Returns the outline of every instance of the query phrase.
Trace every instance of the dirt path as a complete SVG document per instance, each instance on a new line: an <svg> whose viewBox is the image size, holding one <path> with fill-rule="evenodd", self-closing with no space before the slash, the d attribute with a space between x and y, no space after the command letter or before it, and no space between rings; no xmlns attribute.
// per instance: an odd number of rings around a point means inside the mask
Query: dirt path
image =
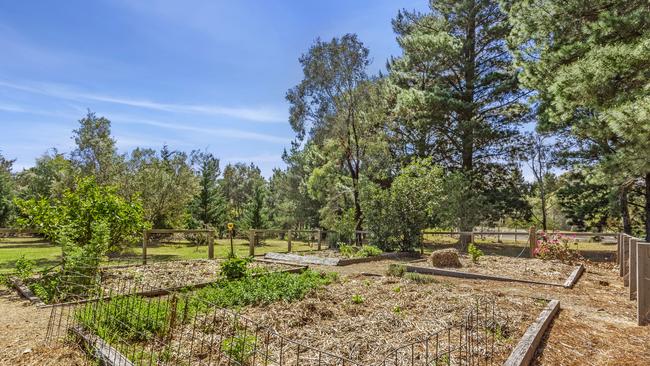
<svg viewBox="0 0 650 366"><path fill-rule="evenodd" d="M38 309L28 301L22 299L13 291L0 286L0 365L83 365L83 359L78 351L72 347L58 346L52 347L46 346L44 342L49 314L48 309Z"/></svg>
<svg viewBox="0 0 650 366"><path fill-rule="evenodd" d="M634 300L630 301L627 291L613 266L609 264L586 263L587 269L574 289L566 289L555 287L490 281L466 280L438 276L438 281L450 283L480 293L550 299L560 299L561 310L546 337L543 347L536 360L536 365L650 365L650 327L636 327ZM20 298L12 291L0 288L0 365L82 365L81 353L74 348L62 346L51 348L43 345L49 313L46 309L38 309ZM368 274L384 275L391 261L382 261L339 267L312 266L313 269L338 272L345 276Z"/></svg>

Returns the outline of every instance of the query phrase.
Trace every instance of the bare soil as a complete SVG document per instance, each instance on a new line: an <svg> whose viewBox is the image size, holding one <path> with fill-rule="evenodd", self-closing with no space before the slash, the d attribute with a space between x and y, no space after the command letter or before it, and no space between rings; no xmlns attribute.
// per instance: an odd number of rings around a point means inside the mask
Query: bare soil
<svg viewBox="0 0 650 366"><path fill-rule="evenodd" d="M50 313L49 309L38 309L27 300L21 299L14 291L0 287L0 365L84 365L85 363L81 353L77 348L58 344L48 345L44 343Z"/></svg>
<svg viewBox="0 0 650 366"><path fill-rule="evenodd" d="M507 277L518 279L522 279L533 280L543 282L563 284L571 273L575 270L577 265L566 264L556 260L547 260L499 256L495 255L486 255L479 258L477 262L473 262L468 255L459 255L459 259L462 265L462 268L447 268L454 270L466 272ZM424 262L419 262L413 265L425 267L433 267L428 260Z"/></svg>

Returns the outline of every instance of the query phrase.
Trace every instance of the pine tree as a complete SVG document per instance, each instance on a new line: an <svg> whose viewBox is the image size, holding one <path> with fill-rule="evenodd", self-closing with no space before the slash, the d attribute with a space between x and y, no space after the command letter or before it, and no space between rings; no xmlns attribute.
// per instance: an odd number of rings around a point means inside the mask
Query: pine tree
<svg viewBox="0 0 650 366"><path fill-rule="evenodd" d="M210 153L199 151L193 151L191 155L191 161L195 167L195 171L198 178L199 191L190 205L190 211L194 219L201 225L216 228L222 233L225 229L227 209L225 198L218 183L218 179L220 175L219 160Z"/></svg>
<svg viewBox="0 0 650 366"><path fill-rule="evenodd" d="M614 193L621 191L622 217L626 216L627 189L640 180L645 180L646 192L645 223L646 239L650 240L650 133L650 76L648 72L650 56L650 9L646 0L531 0L513 2L508 7L512 25L511 40L518 63L525 71L522 79L526 86L536 91L540 122L539 129L560 134L571 140L573 149L569 150L569 162L593 168L597 183L608 183Z"/></svg>
<svg viewBox="0 0 650 366"><path fill-rule="evenodd" d="M519 88L516 70L506 44L509 29L505 14L495 0L437 0L430 2L430 11L426 13L401 11L393 21L393 27L398 36L398 42L403 51L403 56L390 60L389 67L393 96L393 115L388 127L393 151L407 160L417 157L432 157L434 162L468 180L466 195L479 195L472 200L486 200L486 207L494 210L484 210L481 220L490 220L508 214L520 214L529 209L522 196L512 195L523 189L512 189L514 164L509 164L520 151L518 127L528 120L529 112L524 99L526 92ZM461 230L472 230L476 220L460 220ZM503 198L511 201L497 208Z"/></svg>

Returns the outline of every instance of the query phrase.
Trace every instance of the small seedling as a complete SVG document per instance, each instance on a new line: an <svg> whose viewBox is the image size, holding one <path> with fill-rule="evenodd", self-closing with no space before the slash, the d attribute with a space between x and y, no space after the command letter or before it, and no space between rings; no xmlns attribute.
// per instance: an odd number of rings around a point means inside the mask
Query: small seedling
<svg viewBox="0 0 650 366"><path fill-rule="evenodd" d="M474 243L470 243L468 247L468 252L470 255L473 262L476 263L478 262L479 258L483 256L485 254L479 248L474 245Z"/></svg>
<svg viewBox="0 0 650 366"><path fill-rule="evenodd" d="M393 290L393 292L398 293L400 293L401 289L398 285L397 288L396 286Z"/></svg>
<svg viewBox="0 0 650 366"><path fill-rule="evenodd" d="M356 294L352 296L352 302L355 304L360 304L364 303L364 299L361 295L357 294Z"/></svg>
<svg viewBox="0 0 650 366"><path fill-rule="evenodd" d="M394 311L392 312L399 315L400 313L401 315L402 309L400 306L394 306L396 307L393 307L392 311Z"/></svg>

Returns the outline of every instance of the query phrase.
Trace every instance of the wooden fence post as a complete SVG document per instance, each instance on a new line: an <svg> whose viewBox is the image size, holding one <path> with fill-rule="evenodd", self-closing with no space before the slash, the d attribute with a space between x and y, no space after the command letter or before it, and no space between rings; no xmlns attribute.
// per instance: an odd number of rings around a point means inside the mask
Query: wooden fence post
<svg viewBox="0 0 650 366"><path fill-rule="evenodd" d="M622 256L623 278L623 282L625 287L629 287L630 275L630 236L626 234L623 238L622 246L622 250L623 254Z"/></svg>
<svg viewBox="0 0 650 366"><path fill-rule="evenodd" d="M616 238L617 240L617 264L619 268L619 276L622 276L621 254L622 253L621 248L621 242L622 234L620 233L618 233Z"/></svg>
<svg viewBox="0 0 650 366"><path fill-rule="evenodd" d="M143 234L142 250L143 260L143 265L146 265L147 263L147 254L148 236L148 231L144 229Z"/></svg>
<svg viewBox="0 0 650 366"><path fill-rule="evenodd" d="M251 257L255 255L255 249L256 235L256 231L254 230L250 230L249 233L249 254Z"/></svg>
<svg viewBox="0 0 650 366"><path fill-rule="evenodd" d="M317 232L317 250L320 251L322 246L322 234L321 229L318 229Z"/></svg>
<svg viewBox="0 0 650 366"><path fill-rule="evenodd" d="M287 235L287 244L288 252L290 253L292 250L292 231L290 230L288 230Z"/></svg>
<svg viewBox="0 0 650 366"><path fill-rule="evenodd" d="M208 233L207 231L208 249L208 259L214 259L214 240L213 231L209 231Z"/></svg>
<svg viewBox="0 0 650 366"><path fill-rule="evenodd" d="M637 314L638 325L646 325L650 324L650 243L640 242L637 245L637 253L636 257L637 261Z"/></svg>
<svg viewBox="0 0 650 366"><path fill-rule="evenodd" d="M534 251L537 244L537 235L536 228L534 225L529 228L529 243L528 241L529 251L530 257L533 258L535 257Z"/></svg>
<svg viewBox="0 0 650 366"><path fill-rule="evenodd" d="M630 258L629 292L630 300L636 299L637 293L638 278L637 273L637 240L634 238L630 238Z"/></svg>

